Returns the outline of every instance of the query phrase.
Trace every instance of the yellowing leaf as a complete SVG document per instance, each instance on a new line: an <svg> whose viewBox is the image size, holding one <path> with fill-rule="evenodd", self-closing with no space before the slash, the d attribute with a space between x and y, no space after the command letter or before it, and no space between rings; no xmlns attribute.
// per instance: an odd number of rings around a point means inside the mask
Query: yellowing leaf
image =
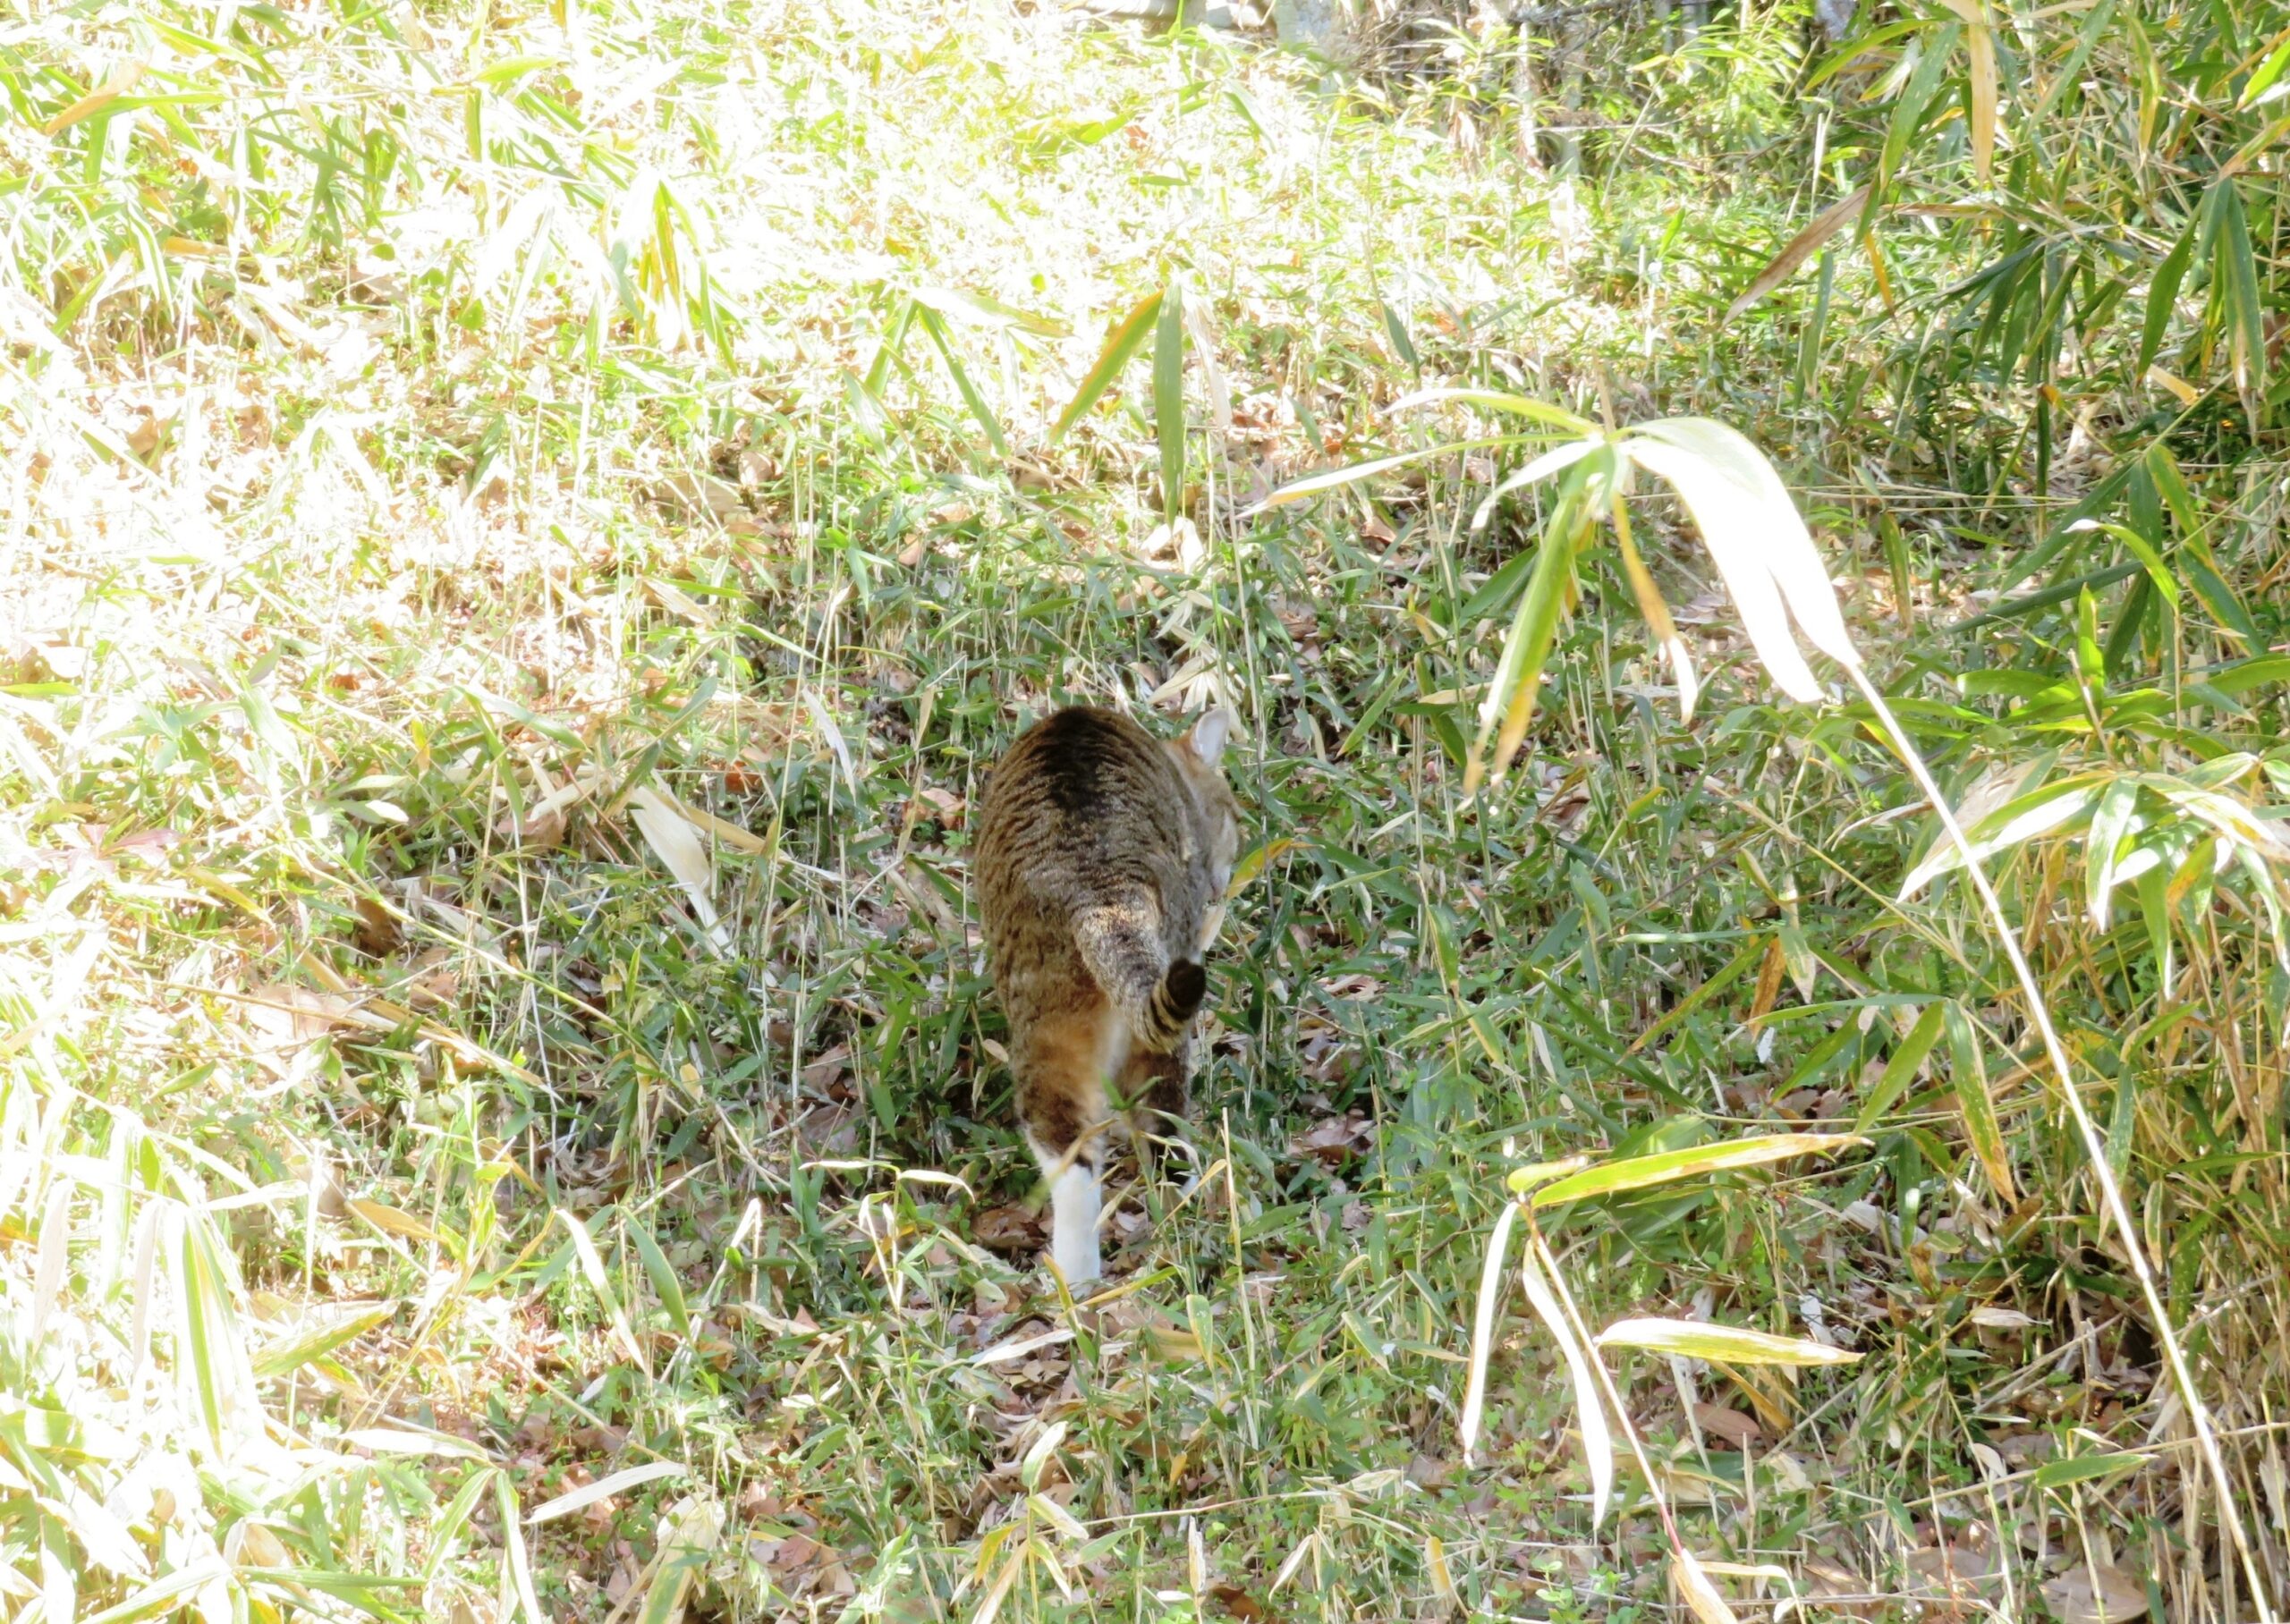
<svg viewBox="0 0 2290 1624"><path fill-rule="evenodd" d="M1978 1032L1961 1004L1952 1002L1946 1005L1945 1018L1952 1051L1952 1084L1966 1129L1967 1138L1984 1169L1999 1200L2006 1209L2017 1204L2018 1195L1986 1076Z"/></svg>
<svg viewBox="0 0 2290 1624"><path fill-rule="evenodd" d="M437 1242L442 1239L431 1227L410 1214L377 1201L353 1198L347 1202L348 1209L375 1228L387 1233L426 1242Z"/></svg>
<svg viewBox="0 0 2290 1624"><path fill-rule="evenodd" d="M1646 1317L1622 1320L1599 1332L1596 1345L1632 1347L1672 1355L1734 1364L1801 1366L1835 1366L1857 1362L1861 1354L1808 1341L1744 1329L1691 1321Z"/></svg>
<svg viewBox="0 0 2290 1624"><path fill-rule="evenodd" d="M1158 291L1142 298L1110 332L1099 354L1073 396L1051 429L1048 441L1054 444L1098 402L1156 326L1165 294Z"/></svg>
<svg viewBox="0 0 2290 1624"><path fill-rule="evenodd" d="M1981 0L1944 0L1945 4L1966 24L1971 96L1971 135L1976 177L1982 187L1991 183L1997 128L1997 71L1993 33Z"/></svg>
<svg viewBox="0 0 2290 1624"><path fill-rule="evenodd" d="M1304 843L1296 838L1284 837L1264 842L1243 856L1234 866L1225 893L1226 901L1235 897L1260 875L1272 860Z"/></svg>
<svg viewBox="0 0 2290 1624"><path fill-rule="evenodd" d="M1697 1559L1681 1546L1674 1548L1670 1569L1672 1580L1699 1624L1740 1624L1737 1616L1712 1584Z"/></svg>
<svg viewBox="0 0 2290 1624"><path fill-rule="evenodd" d="M146 64L140 60L120 63L96 90L78 99L40 127L44 135L54 136L100 112L132 89L144 72Z"/></svg>
<svg viewBox="0 0 2290 1624"><path fill-rule="evenodd" d="M2159 365L2150 365L2146 374L2147 380L2165 389L2177 398L2184 406L2192 407L2199 404L2202 393L2188 382Z"/></svg>
<svg viewBox="0 0 2290 1624"><path fill-rule="evenodd" d="M1600 1525L1611 1498L1615 1472L1615 1459L1612 1437L1589 1357L1578 1341L1546 1273L1547 1258L1540 1238L1531 1233L1522 1260L1522 1277L1529 1299L1556 1343L1567 1367L1574 1398L1578 1425L1592 1483L1593 1532Z"/></svg>
<svg viewBox="0 0 2290 1624"><path fill-rule="evenodd" d="M1865 207L1871 189L1865 184L1852 194L1830 206L1801 231L1765 266L1728 309L1726 320L1731 321L1790 278L1811 256Z"/></svg>
<svg viewBox="0 0 2290 1624"><path fill-rule="evenodd" d="M1702 1174L1735 1170L1806 1155L1828 1155L1868 1141L1852 1134L1795 1134L1768 1136L1709 1144L1601 1164L1546 1186L1533 1193L1531 1205L1539 1209L1590 1197L1643 1188Z"/></svg>

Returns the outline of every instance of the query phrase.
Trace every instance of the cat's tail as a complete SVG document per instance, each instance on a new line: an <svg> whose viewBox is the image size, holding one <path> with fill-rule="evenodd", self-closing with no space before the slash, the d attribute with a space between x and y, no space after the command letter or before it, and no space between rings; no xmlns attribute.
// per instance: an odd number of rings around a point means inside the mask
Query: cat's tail
<svg viewBox="0 0 2290 1624"><path fill-rule="evenodd" d="M1172 1052L1205 999L1207 980L1204 966L1193 959L1170 959L1140 909L1097 908L1083 911L1075 919L1076 942L1090 973L1124 1018L1139 1046L1150 1053Z"/></svg>

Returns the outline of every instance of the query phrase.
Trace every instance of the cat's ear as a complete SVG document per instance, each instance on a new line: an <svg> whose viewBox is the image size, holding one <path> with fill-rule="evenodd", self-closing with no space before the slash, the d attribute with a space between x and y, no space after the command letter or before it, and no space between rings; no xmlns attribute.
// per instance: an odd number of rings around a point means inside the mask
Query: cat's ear
<svg viewBox="0 0 2290 1624"><path fill-rule="evenodd" d="M1216 706L1202 715L1187 735L1184 744L1203 765L1213 767L1217 765L1231 734L1234 721L1231 712Z"/></svg>

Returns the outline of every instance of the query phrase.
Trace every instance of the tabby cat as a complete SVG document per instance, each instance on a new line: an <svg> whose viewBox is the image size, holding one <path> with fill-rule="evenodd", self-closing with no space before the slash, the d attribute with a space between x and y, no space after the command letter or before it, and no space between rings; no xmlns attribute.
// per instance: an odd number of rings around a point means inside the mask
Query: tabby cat
<svg viewBox="0 0 2290 1624"><path fill-rule="evenodd" d="M1206 994L1205 952L1238 848L1238 807L1217 765L1233 726L1229 712L1209 709L1182 740L1160 740L1127 718L1101 709L1072 706L1029 728L994 768L984 799L972 865L993 977L1006 1013L1017 1107L1029 1142L1052 1186L1052 1256L1070 1286L1100 1275L1101 1168L1113 1104L1180 1121L1186 1104L1191 1023Z"/></svg>

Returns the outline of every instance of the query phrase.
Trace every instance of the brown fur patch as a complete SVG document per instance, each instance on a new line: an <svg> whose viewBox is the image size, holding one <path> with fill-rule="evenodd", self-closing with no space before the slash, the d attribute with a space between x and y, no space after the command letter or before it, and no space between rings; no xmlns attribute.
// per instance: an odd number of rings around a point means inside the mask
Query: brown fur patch
<svg viewBox="0 0 2290 1624"><path fill-rule="evenodd" d="M994 978L1009 1021L1018 1110L1036 1154L1050 1165L1105 1118L1111 1092L1171 1120L1140 1126L1172 1132L1185 1109L1192 1019L1207 989L1196 956L1209 911L1219 900L1239 843L1238 808L1218 769L1184 740L1163 742L1121 715L1075 707L1030 728L996 765L983 799L972 867ZM1101 1156L1093 1142L1081 1154L1093 1163Z"/></svg>

